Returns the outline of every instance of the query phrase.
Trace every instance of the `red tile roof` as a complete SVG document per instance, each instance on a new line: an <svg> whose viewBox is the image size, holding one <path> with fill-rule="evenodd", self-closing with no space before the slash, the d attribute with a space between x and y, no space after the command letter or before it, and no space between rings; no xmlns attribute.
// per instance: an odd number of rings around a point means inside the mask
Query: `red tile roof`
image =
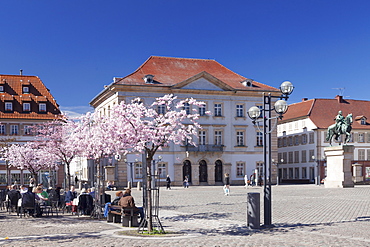
<svg viewBox="0 0 370 247"><path fill-rule="evenodd" d="M244 86L241 82L242 82L248 79L230 70L214 60L206 59L176 58L170 57L152 56L147 60L133 73L125 77L116 80L115 84L134 85L149 85L144 82L143 77L149 74L154 75L155 84L149 84L152 86L173 86L190 78L203 72L206 72L226 84L234 90L255 90L280 91L273 87L251 80L253 87Z"/></svg>
<svg viewBox="0 0 370 247"><path fill-rule="evenodd" d="M370 118L370 101L348 99L344 99L340 96L336 96L336 99L313 99L289 105L288 111L285 113L282 121L287 122L295 120L300 118L309 117L318 128L328 128L330 125L335 123L334 119L340 109L344 117L351 112L353 115L353 122L352 127L355 129L370 129L370 122L365 125L361 125L359 121L355 121L356 116L363 116L366 118Z"/></svg>
<svg viewBox="0 0 370 247"><path fill-rule="evenodd" d="M4 92L0 92L0 120L9 118L14 119L35 119L39 120L48 119L55 119L61 113L58 105L53 97L38 76L34 76L14 75L0 75L0 86L4 86ZM38 102L46 103L47 112L43 113L39 113L38 108ZM25 113L23 110L22 103L24 102L31 103L31 112ZM5 102L13 102L13 112L5 112ZM29 93L23 93L23 89L22 86L29 86Z"/></svg>

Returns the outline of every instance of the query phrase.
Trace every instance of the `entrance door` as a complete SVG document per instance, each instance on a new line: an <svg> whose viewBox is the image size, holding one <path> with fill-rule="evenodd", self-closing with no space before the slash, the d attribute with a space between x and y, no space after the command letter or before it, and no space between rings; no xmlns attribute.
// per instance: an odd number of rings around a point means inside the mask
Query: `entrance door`
<svg viewBox="0 0 370 247"><path fill-rule="evenodd" d="M185 160L183 164L183 179L184 181L186 175L188 179L189 184L192 180L191 179L191 162L189 160Z"/></svg>
<svg viewBox="0 0 370 247"><path fill-rule="evenodd" d="M222 161L218 160L215 163L215 182L222 182L223 176L222 177L223 171L223 166Z"/></svg>
<svg viewBox="0 0 370 247"><path fill-rule="evenodd" d="M207 165L206 161L202 160L201 160L199 164L200 164L199 167L199 182L207 182L208 177L207 172Z"/></svg>

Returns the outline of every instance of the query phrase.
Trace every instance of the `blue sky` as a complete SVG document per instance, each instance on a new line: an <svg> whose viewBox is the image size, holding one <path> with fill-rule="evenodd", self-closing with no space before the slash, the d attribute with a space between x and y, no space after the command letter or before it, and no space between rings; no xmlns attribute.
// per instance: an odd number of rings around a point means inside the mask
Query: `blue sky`
<svg viewBox="0 0 370 247"><path fill-rule="evenodd" d="M104 85L111 83L113 77L122 77L132 72L151 55L214 59L230 69L244 76L272 86L278 87L282 81L289 80L296 86L289 103L297 102L304 98L332 98L341 92L337 88L344 88L343 97L370 100L370 1L318 0L242 0L238 1L204 0L189 0L185 1L169 0L102 1L80 0L47 1L14 0L0 2L1 11L0 24L0 74L19 74L19 70L23 68L23 75L38 75L50 90L63 110L75 112L85 112L91 99L101 91Z"/></svg>

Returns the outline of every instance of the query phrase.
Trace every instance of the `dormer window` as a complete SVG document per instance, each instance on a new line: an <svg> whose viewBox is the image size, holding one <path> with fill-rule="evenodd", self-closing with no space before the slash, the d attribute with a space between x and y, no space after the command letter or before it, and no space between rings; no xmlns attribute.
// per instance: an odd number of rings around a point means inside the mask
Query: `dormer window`
<svg viewBox="0 0 370 247"><path fill-rule="evenodd" d="M13 110L13 103L11 102L5 102L5 111L8 112L12 112Z"/></svg>
<svg viewBox="0 0 370 247"><path fill-rule="evenodd" d="M362 118L361 119L361 125L366 125L366 118L364 117Z"/></svg>
<svg viewBox="0 0 370 247"><path fill-rule="evenodd" d="M42 113L46 113L46 103L39 103L39 112Z"/></svg>
<svg viewBox="0 0 370 247"><path fill-rule="evenodd" d="M23 103L23 112L30 112L31 111L31 107L30 103L26 102L27 103Z"/></svg>
<svg viewBox="0 0 370 247"><path fill-rule="evenodd" d="M252 81L248 80L243 81L241 82L244 86L248 87L252 87L253 86Z"/></svg>
<svg viewBox="0 0 370 247"><path fill-rule="evenodd" d="M153 83L153 81L154 75L148 74L149 75L145 75L143 78L145 82L145 83L149 84Z"/></svg>
<svg viewBox="0 0 370 247"><path fill-rule="evenodd" d="M4 85L0 85L0 93L3 93L4 91Z"/></svg>
<svg viewBox="0 0 370 247"><path fill-rule="evenodd" d="M22 89L23 94L28 94L29 92L29 86L23 86Z"/></svg>

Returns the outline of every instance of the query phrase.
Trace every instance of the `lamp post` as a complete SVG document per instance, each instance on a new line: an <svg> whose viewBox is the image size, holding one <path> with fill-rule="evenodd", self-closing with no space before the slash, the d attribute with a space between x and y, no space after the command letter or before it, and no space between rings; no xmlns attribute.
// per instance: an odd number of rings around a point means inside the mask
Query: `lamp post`
<svg viewBox="0 0 370 247"><path fill-rule="evenodd" d="M315 159L315 156L312 156L312 159L315 163L316 161L316 185L321 185L321 178L320 173L321 169L319 168L321 168L320 164L321 160L319 159ZM324 157L323 155L322 160L325 160L325 156Z"/></svg>
<svg viewBox="0 0 370 247"><path fill-rule="evenodd" d="M261 110L257 106L253 106L248 110L248 114L252 121L255 126L257 122L257 125L259 132L263 133L263 139L264 171L264 227L272 227L271 217L272 219L271 194L271 132L276 128L277 118L282 119L284 113L287 111L288 107L286 100L288 99L294 88L291 82L285 81L280 85L280 90L282 94L279 96L274 96L269 93L267 94L263 93L263 106ZM275 117L271 117L272 110L275 110L279 115ZM271 102L273 98L278 98L278 99L272 108ZM272 128L271 124L271 120L276 118L276 123ZM261 130L259 126L259 122L263 122L263 130ZM260 118L262 110L262 120ZM267 172L269 175L267 178Z"/></svg>

